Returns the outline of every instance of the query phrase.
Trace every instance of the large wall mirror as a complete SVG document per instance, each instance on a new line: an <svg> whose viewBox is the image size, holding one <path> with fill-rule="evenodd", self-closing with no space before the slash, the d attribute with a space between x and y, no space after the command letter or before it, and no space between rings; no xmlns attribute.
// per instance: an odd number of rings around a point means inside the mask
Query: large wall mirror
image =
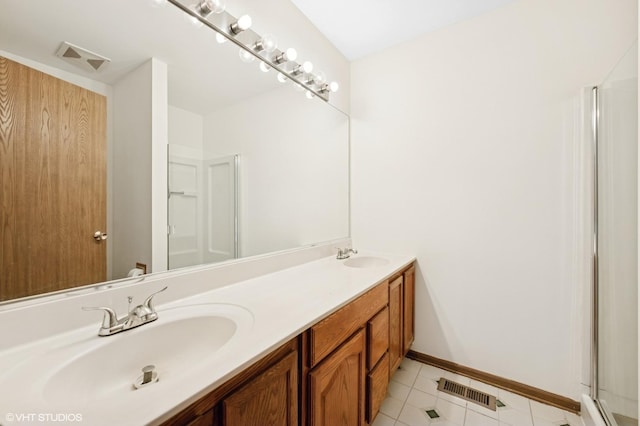
<svg viewBox="0 0 640 426"><path fill-rule="evenodd" d="M198 23L170 3L151 0L74 0L28 1L0 0L0 243L0 303L127 277L146 267L151 273L291 249L349 236L349 117L320 98L309 99L291 84L281 84L275 72L260 72L258 60L248 63L240 59L238 45L217 42L214 30ZM111 60L103 63L99 55Z"/></svg>

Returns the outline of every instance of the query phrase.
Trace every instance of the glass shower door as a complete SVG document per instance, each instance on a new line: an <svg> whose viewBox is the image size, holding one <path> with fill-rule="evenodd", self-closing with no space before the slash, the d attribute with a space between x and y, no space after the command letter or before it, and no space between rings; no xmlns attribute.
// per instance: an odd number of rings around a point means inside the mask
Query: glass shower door
<svg viewBox="0 0 640 426"><path fill-rule="evenodd" d="M638 425L638 229L637 225L638 163L638 69L637 44L635 44L598 89L599 107L597 162L597 301L598 305L597 356L597 399L606 415L613 418L619 426Z"/></svg>

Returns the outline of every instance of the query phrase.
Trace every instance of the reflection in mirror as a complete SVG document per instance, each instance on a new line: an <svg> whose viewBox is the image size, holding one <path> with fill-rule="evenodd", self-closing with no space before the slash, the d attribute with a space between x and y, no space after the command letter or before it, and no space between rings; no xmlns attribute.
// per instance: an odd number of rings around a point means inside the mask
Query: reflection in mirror
<svg viewBox="0 0 640 426"><path fill-rule="evenodd" d="M319 99L310 99L278 81L275 71L260 73L257 62L241 62L237 46L216 44L213 30L193 24L177 7L152 1L55 0L37 3L0 0L0 56L42 73L42 77L24 77L29 71L9 74L4 62L0 70L0 84L20 90L12 98L0 98L0 110L11 104L12 117L33 121L19 128L14 118L0 122L0 187L0 302L125 277L141 263L151 272L266 253L348 236L348 116ZM64 40L110 59L96 72L55 55ZM84 185L102 166L103 178L96 178L106 195ZM75 267L76 272L98 271L96 277L68 278ZM85 169L75 169L60 161L78 157ZM102 265L86 257L94 249L101 253ZM27 169L23 173L9 167L20 158ZM54 89L42 91L40 84L49 78ZM71 195L78 195L87 205L70 203ZM88 162L103 156L104 166ZM38 106L28 100L35 97L46 104ZM36 109L30 118L24 104ZM22 229L33 229L29 241ZM96 143L102 133L106 148ZM94 106L101 101L105 104L105 112ZM79 239L91 244L80 250ZM41 177L46 174L52 179L46 185ZM62 217L70 218L71 224L61 224ZM34 133L42 139L34 146ZM107 217L100 220L98 210ZM73 94L80 86L84 91Z"/></svg>

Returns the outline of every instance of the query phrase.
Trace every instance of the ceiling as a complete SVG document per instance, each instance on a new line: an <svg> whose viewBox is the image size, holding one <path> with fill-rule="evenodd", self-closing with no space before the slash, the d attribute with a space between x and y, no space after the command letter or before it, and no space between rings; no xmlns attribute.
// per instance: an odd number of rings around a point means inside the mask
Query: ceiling
<svg viewBox="0 0 640 426"><path fill-rule="evenodd" d="M214 32L202 25L195 25L184 13L174 6L153 0L57 0L53 1L31 0L0 0L0 50L58 69L110 85L151 58L156 58L168 65L169 104L204 115L219 108L279 87L274 74L258 72L258 63L245 64L238 59L238 48L231 43L219 44L215 41ZM97 72L81 68L54 55L64 40L112 60ZM236 38L242 40L243 33Z"/></svg>
<svg viewBox="0 0 640 426"><path fill-rule="evenodd" d="M237 60L238 48L229 43L220 45L215 42L213 32L186 19L184 13L169 5L160 6L162 0L57 0L53 1L31 0L0 0L0 50L88 78L111 84L153 56L169 65L169 100L172 105L198 113L205 114L225 105L271 90L278 86L272 73L256 72L257 63L247 64ZM291 0L348 59L352 60L412 38L424 33L485 12L515 0L393 0ZM111 62L98 72L86 71L66 62L55 55L63 40L110 58ZM239 84L227 84L232 80Z"/></svg>
<svg viewBox="0 0 640 426"><path fill-rule="evenodd" d="M322 1L312 0L291 0L328 39L351 61L410 39L425 33L481 14L516 0L326 0Z"/></svg>

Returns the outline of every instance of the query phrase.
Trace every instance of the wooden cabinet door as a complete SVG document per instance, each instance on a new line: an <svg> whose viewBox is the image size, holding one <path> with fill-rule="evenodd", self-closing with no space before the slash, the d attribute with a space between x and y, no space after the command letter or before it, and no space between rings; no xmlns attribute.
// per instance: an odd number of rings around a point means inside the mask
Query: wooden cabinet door
<svg viewBox="0 0 640 426"><path fill-rule="evenodd" d="M365 332L362 328L346 342L309 373L309 425L314 426L360 426L365 424L364 414L365 390Z"/></svg>
<svg viewBox="0 0 640 426"><path fill-rule="evenodd" d="M391 282L389 286L389 350L390 376L394 373L400 364L404 355L402 342L403 338L403 296L402 294L403 280L402 276Z"/></svg>
<svg viewBox="0 0 640 426"><path fill-rule="evenodd" d="M367 376L367 420L369 424L373 423L382 403L386 397L388 385L390 380L389 373L389 358L387 353L384 356L371 372Z"/></svg>
<svg viewBox="0 0 640 426"><path fill-rule="evenodd" d="M280 361L253 379L241 388L222 401L223 411L223 425L228 426L293 426L298 424L298 400L297 351L286 356Z"/></svg>
<svg viewBox="0 0 640 426"><path fill-rule="evenodd" d="M404 272L403 295L403 355L409 351L410 347L414 340L415 328L415 268L413 266Z"/></svg>

